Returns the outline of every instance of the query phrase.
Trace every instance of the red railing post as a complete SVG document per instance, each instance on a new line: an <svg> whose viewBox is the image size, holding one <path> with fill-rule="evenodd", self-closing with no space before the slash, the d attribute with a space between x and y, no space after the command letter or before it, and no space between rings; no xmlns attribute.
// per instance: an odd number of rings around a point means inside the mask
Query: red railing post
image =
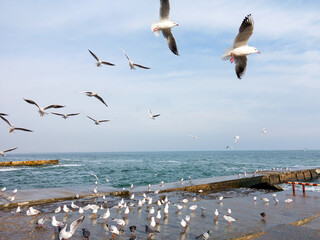
<svg viewBox="0 0 320 240"><path fill-rule="evenodd" d="M303 193L305 194L305 185L304 184L302 185L303 189Z"/></svg>
<svg viewBox="0 0 320 240"><path fill-rule="evenodd" d="M292 182L293 195L295 195L295 182Z"/></svg>

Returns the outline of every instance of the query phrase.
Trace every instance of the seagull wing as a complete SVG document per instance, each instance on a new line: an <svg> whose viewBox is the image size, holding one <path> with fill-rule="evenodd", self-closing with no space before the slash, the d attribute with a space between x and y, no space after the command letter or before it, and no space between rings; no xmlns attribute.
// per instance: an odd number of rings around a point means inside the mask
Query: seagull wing
<svg viewBox="0 0 320 240"><path fill-rule="evenodd" d="M153 117L157 117L161 115L159 114L155 114L157 115L153 115Z"/></svg>
<svg viewBox="0 0 320 240"><path fill-rule="evenodd" d="M87 117L95 122L96 122L96 120L89 116L87 116Z"/></svg>
<svg viewBox="0 0 320 240"><path fill-rule="evenodd" d="M103 99L103 98L98 95L93 96L95 97L99 100L105 105L108 107L108 106Z"/></svg>
<svg viewBox="0 0 320 240"><path fill-rule="evenodd" d="M99 181L98 177L96 177L98 176L92 173L91 175L93 175L97 180L98 181Z"/></svg>
<svg viewBox="0 0 320 240"><path fill-rule="evenodd" d="M33 131L28 129L22 128L13 128L16 130L26 131L29 132L33 132Z"/></svg>
<svg viewBox="0 0 320 240"><path fill-rule="evenodd" d="M9 152L14 150L18 148L18 147L10 149L3 151L4 152Z"/></svg>
<svg viewBox="0 0 320 240"><path fill-rule="evenodd" d="M234 56L235 62L235 68L236 74L239 79L241 79L245 73L247 64L247 58L246 56L242 56L238 57Z"/></svg>
<svg viewBox="0 0 320 240"><path fill-rule="evenodd" d="M75 116L81 114L79 113L74 113L70 114L67 114L67 116Z"/></svg>
<svg viewBox="0 0 320 240"><path fill-rule="evenodd" d="M64 116L64 114L57 113L53 112L50 113L56 115L60 116Z"/></svg>
<svg viewBox="0 0 320 240"><path fill-rule="evenodd" d="M171 29L165 29L161 31L163 32L162 33L168 45L168 46L173 53L177 55L179 55L175 39L171 31Z"/></svg>
<svg viewBox="0 0 320 240"><path fill-rule="evenodd" d="M62 108L66 106L60 105L50 105L44 108L44 110L46 110L52 108Z"/></svg>
<svg viewBox="0 0 320 240"><path fill-rule="evenodd" d="M75 220L75 221L71 223L70 228L70 233L73 234L74 234L74 233L76 230L82 223L85 217L83 216L81 216L81 217Z"/></svg>
<svg viewBox="0 0 320 240"><path fill-rule="evenodd" d="M8 116L8 115L4 113L0 113L0 116Z"/></svg>
<svg viewBox="0 0 320 240"><path fill-rule="evenodd" d="M36 105L39 109L40 109L39 105L32 100L26 99L24 99L27 103Z"/></svg>
<svg viewBox="0 0 320 240"><path fill-rule="evenodd" d="M130 59L128 55L127 55L123 49L124 48L121 48L127 59L130 61Z"/></svg>
<svg viewBox="0 0 320 240"><path fill-rule="evenodd" d="M99 122L107 122L111 120L109 120L99 120Z"/></svg>
<svg viewBox="0 0 320 240"><path fill-rule="evenodd" d="M160 21L167 20L169 20L170 6L169 0L160 0Z"/></svg>
<svg viewBox="0 0 320 240"><path fill-rule="evenodd" d="M250 37L253 33L254 27L254 22L252 17L251 14L248 14L244 19L239 29L239 32L234 41L233 46L235 48L243 46L246 46L248 41Z"/></svg>
<svg viewBox="0 0 320 240"><path fill-rule="evenodd" d="M142 65L138 64L136 64L134 63L133 65L140 68L147 69L151 69L148 67L146 67Z"/></svg>
<svg viewBox="0 0 320 240"><path fill-rule="evenodd" d="M88 49L88 50L93 57L98 61L99 61L99 58L92 52Z"/></svg>
<svg viewBox="0 0 320 240"><path fill-rule="evenodd" d="M107 65L114 66L116 65L109 62L103 61L100 63Z"/></svg>
<svg viewBox="0 0 320 240"><path fill-rule="evenodd" d="M0 115L1 118L10 126L12 126L8 120Z"/></svg>

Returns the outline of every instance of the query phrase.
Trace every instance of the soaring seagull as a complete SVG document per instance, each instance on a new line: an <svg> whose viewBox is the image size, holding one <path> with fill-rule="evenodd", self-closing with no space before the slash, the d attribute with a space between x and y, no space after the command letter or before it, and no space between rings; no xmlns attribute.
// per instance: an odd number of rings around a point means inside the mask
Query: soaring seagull
<svg viewBox="0 0 320 240"><path fill-rule="evenodd" d="M98 99L100 101L105 105L108 107L108 106L103 99L103 98L99 96L97 92L85 91L81 93L85 93L85 94L90 97L94 97Z"/></svg>
<svg viewBox="0 0 320 240"><path fill-rule="evenodd" d="M97 67L100 67L102 63L103 64L112 66L116 66L114 64L107 62L104 61L98 58L93 52L88 49L88 50L93 57L97 60L97 64L96 62Z"/></svg>
<svg viewBox="0 0 320 240"><path fill-rule="evenodd" d="M260 53L255 47L251 47L247 45L248 41L250 37L253 33L254 27L254 22L252 17L249 13L244 19L239 29L239 33L238 34L234 40L233 46L228 48L225 52L222 57L223 60L229 60L232 64L235 60L235 68L236 74L239 79L241 79L245 73L247 64L247 55L255 53Z"/></svg>
<svg viewBox="0 0 320 240"><path fill-rule="evenodd" d="M132 62L129 57L125 52L123 49L124 48L121 48L127 59L128 59L130 68L134 70L136 70L135 66L136 67L137 67L145 69L151 69L148 67L146 67L142 65L138 64Z"/></svg>
<svg viewBox="0 0 320 240"><path fill-rule="evenodd" d="M10 126L9 130L9 134L10 133L14 132L14 130L19 130L23 131L32 132L34 131L28 129L22 128L18 128L11 125L9 121L5 118L1 116L0 117L1 118Z"/></svg>
<svg viewBox="0 0 320 240"><path fill-rule="evenodd" d="M79 113L75 113L67 114L63 114L59 113L51 112L51 114L58 115L58 116L62 116L62 118L66 119L71 116L75 116L81 114Z"/></svg>
<svg viewBox="0 0 320 240"><path fill-rule="evenodd" d="M149 117L154 120L155 120L155 118L160 116L160 114L155 114L153 115L151 111L151 109L149 109Z"/></svg>
<svg viewBox="0 0 320 240"><path fill-rule="evenodd" d="M15 148L8 149L6 150L0 151L0 155L3 156L5 156L5 153L8 152L12 151L17 149L19 147L15 147Z"/></svg>
<svg viewBox="0 0 320 240"><path fill-rule="evenodd" d="M102 122L107 122L111 120L97 120L89 116L87 116L88 118L95 122L96 125L98 125Z"/></svg>
<svg viewBox="0 0 320 240"><path fill-rule="evenodd" d="M41 117L42 117L46 114L48 114L44 111L51 108L62 108L66 106L60 105L50 105L44 108L40 107L37 103L32 100L26 99L24 99L27 103L32 104L37 106L39 110L37 111L39 112Z"/></svg>
<svg viewBox="0 0 320 240"><path fill-rule="evenodd" d="M170 49L174 54L179 55L175 39L171 31L171 27L172 28L179 25L177 23L170 21L169 17L170 9L170 5L169 0L160 0L160 22L151 24L151 29L156 36L158 37L159 35L159 31L162 31L162 33Z"/></svg>

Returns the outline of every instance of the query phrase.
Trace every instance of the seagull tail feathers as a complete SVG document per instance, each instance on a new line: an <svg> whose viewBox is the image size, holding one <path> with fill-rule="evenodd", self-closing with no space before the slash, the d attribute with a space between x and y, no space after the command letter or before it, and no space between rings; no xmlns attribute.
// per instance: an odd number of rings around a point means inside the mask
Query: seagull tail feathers
<svg viewBox="0 0 320 240"><path fill-rule="evenodd" d="M222 56L222 60L229 60L231 56L231 50L234 48L230 47L228 48L227 48Z"/></svg>

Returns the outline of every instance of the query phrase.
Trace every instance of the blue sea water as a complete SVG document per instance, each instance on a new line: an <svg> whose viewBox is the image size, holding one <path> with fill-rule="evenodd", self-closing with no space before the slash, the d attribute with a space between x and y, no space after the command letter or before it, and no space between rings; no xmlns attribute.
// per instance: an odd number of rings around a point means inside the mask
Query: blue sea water
<svg viewBox="0 0 320 240"><path fill-rule="evenodd" d="M136 186L145 186L149 184L157 184L162 181L169 182L178 182L181 178L188 179L188 175L195 179L199 179L218 176L226 176L246 172L252 172L258 169L268 170L272 168L284 168L288 167L293 169L302 168L315 168L320 167L320 151L234 151L208 151L194 152L190 151L180 152L130 152L108 153L54 153L32 154L17 154L11 153L2 158L1 161L12 161L54 159L58 159L60 161L59 165L50 165L34 167L18 167L0 168L0 187L5 186L9 189L23 189L46 188L70 186L92 185L95 180L91 173L96 174L103 183L117 188L128 187L132 184ZM107 178L110 180L108 183L104 180Z"/></svg>

